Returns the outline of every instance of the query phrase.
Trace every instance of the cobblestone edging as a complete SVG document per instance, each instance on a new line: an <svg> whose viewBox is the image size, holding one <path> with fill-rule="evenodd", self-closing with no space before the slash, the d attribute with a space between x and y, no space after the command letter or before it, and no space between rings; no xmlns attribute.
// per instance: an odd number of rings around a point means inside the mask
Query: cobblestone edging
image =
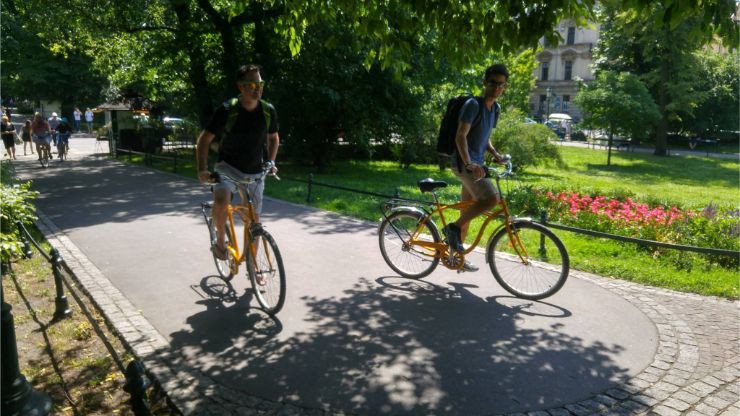
<svg viewBox="0 0 740 416"><path fill-rule="evenodd" d="M740 325L738 303L719 299L649 287L625 281L610 279L574 270L571 275L594 283L624 298L643 312L656 326L659 336L658 350L651 365L625 383L588 399L557 408L525 413L517 413L508 415L547 416L578 416L595 414L614 415L628 415L645 414L666 416L679 415L740 415Z"/></svg>
<svg viewBox="0 0 740 416"><path fill-rule="evenodd" d="M737 302L649 287L572 270L571 275L594 283L622 297L641 310L656 326L659 336L659 346L653 362L639 374L624 383L590 398L553 409L511 414L509 416L578 416L595 414L614 415L648 414L665 416L680 415L740 415L740 310ZM228 415L306 415L317 416L345 414L331 409L307 409L254 397L218 384L198 371L194 371L178 356L169 351L169 344L130 302L42 212L38 212L40 228L53 247L57 248L83 289L93 300L126 344L156 378L173 403L185 414Z"/></svg>

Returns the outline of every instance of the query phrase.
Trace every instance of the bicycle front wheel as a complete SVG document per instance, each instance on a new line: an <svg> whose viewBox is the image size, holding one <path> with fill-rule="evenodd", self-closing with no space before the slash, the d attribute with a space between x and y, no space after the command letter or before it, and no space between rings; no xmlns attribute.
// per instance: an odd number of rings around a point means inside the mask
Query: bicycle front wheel
<svg viewBox="0 0 740 416"><path fill-rule="evenodd" d="M264 311L271 315L278 313L284 305L286 293L286 277L281 255L277 245L272 236L263 229L259 234L255 235L253 245L257 246L254 251L249 247L245 247L248 253L247 264L247 270L256 299ZM256 252L256 256L252 253Z"/></svg>
<svg viewBox="0 0 740 416"><path fill-rule="evenodd" d="M219 259L212 250L214 262L219 275L226 281L230 281L233 277L236 269L236 261L231 251L228 251L228 258L225 260ZM213 218L209 217L207 221L207 224L209 228L211 247L215 246L217 242L217 233ZM232 245L232 239L229 228L226 226L225 233L225 243L228 248Z"/></svg>
<svg viewBox="0 0 740 416"><path fill-rule="evenodd" d="M429 275L437 266L440 260L437 250L420 246L413 241L419 241L439 243L441 241L438 230L429 220L419 229L419 223L424 217L420 212L410 211L397 211L386 218L379 227L379 243L381 254L390 268L404 277L418 279Z"/></svg>
<svg viewBox="0 0 740 416"><path fill-rule="evenodd" d="M511 225L511 235L505 227L500 229L493 238L487 250L488 263L497 282L506 290L517 297L534 300L542 299L553 295L564 285L569 273L569 257L563 244L556 235L547 228L539 224L528 222L519 222Z"/></svg>

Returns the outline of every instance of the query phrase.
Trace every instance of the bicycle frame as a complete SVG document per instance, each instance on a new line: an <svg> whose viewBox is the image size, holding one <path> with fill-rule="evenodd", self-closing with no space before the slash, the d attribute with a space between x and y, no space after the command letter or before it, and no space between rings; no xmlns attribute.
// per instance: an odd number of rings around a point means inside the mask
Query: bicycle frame
<svg viewBox="0 0 740 416"><path fill-rule="evenodd" d="M501 191L500 183L500 179L497 175L496 180L496 185L500 199L496 206L491 210L485 211L481 214L485 219L478 232L475 239L470 246L461 253L463 256L469 254L477 247L490 223L494 218L503 217L504 222L490 234L492 238L501 227L505 227L510 237L511 242L516 244L515 250L519 258L526 264L528 263L528 254L525 248L517 236L512 230L512 225L515 220L511 215L506 202ZM434 252L434 257L442 258L449 247L443 242L437 243L423 240L418 238L425 225L435 216L439 216L441 222L444 228L448 224L445 217L444 212L450 209L461 210L465 210L476 202L472 200L462 201L452 204L441 204L435 191L430 191L435 201L432 205L432 210L424 210L423 218L419 222L414 232L409 241L410 245L415 245ZM397 234L399 230L394 230ZM398 207L399 210L404 207ZM404 239L399 235L402 240Z"/></svg>
<svg viewBox="0 0 740 416"><path fill-rule="evenodd" d="M234 236L231 246L226 248L232 252L232 254L236 260L236 265L246 261L247 250L240 251L238 240L236 237L236 230L234 218L235 213L244 223L243 241L246 249L247 241L253 242L253 235L252 224L257 225L255 213L251 197L243 185L237 185L238 192L241 199L241 203L235 205L230 203L227 204L227 224L229 228L230 235ZM256 256L256 249L251 243L249 248L253 251L251 254Z"/></svg>

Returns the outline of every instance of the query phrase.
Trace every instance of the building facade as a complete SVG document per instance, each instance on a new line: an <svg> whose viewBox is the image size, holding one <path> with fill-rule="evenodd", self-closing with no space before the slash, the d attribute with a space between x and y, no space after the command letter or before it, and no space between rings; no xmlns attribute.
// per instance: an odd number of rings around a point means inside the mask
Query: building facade
<svg viewBox="0 0 740 416"><path fill-rule="evenodd" d="M550 113L562 113L569 114L577 123L582 117L582 111L574 105L573 101L578 91L578 85L581 80L587 83L594 79L591 65L593 61L592 52L598 41L599 35L599 24L593 23L588 27L576 27L574 20L567 19L560 22L556 29L565 41L555 47L549 47L543 37L540 42L544 49L539 52L535 58L538 64L535 70L536 84L535 88L530 94L530 113L535 118L545 120Z"/></svg>

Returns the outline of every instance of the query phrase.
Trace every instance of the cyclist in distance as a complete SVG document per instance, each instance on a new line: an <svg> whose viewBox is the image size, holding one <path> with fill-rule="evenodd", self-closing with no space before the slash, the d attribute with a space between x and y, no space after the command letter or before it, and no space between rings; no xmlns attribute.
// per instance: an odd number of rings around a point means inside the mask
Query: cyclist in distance
<svg viewBox="0 0 740 416"><path fill-rule="evenodd" d="M44 155L48 158L51 158L50 146L51 136L51 128L48 122L45 120L40 112L35 112L31 127L34 141L36 145L39 160L41 160Z"/></svg>
<svg viewBox="0 0 740 416"><path fill-rule="evenodd" d="M465 102L460 110L457 131L455 139L456 147L451 159L451 168L462 184L461 201L475 200L467 210L462 211L457 221L449 223L444 229L448 244L452 250L460 252L464 250L462 243L465 239L470 221L497 204L500 198L492 181L485 178L484 158L486 151L492 154L496 162L501 162L503 157L490 142L491 133L496 126L497 118L496 113L500 111L500 106L496 101L503 93L507 85L509 74L507 68L502 64L496 64L487 68L483 80L484 90L481 97L472 97ZM462 270L477 271L477 267L466 261ZM472 125L480 111L480 122Z"/></svg>
<svg viewBox="0 0 740 416"><path fill-rule="evenodd" d="M278 123L277 113L274 107L262 99L264 84L260 72L260 67L256 65L243 65L236 73L236 86L241 95L218 107L207 126L198 137L196 155L199 180L204 183L211 180L211 173L208 169L208 152L210 144L215 138L221 136L217 162L214 170L226 172L230 176L238 178L261 176L265 162L271 163L271 173L276 173L275 161L279 146ZM217 232L217 244L213 247L214 253L220 259L228 259L225 241L225 225L227 214L227 206L237 188L234 183L222 177L221 182L214 185L213 217ZM264 187L264 181L249 184L249 190L258 222L261 211Z"/></svg>

